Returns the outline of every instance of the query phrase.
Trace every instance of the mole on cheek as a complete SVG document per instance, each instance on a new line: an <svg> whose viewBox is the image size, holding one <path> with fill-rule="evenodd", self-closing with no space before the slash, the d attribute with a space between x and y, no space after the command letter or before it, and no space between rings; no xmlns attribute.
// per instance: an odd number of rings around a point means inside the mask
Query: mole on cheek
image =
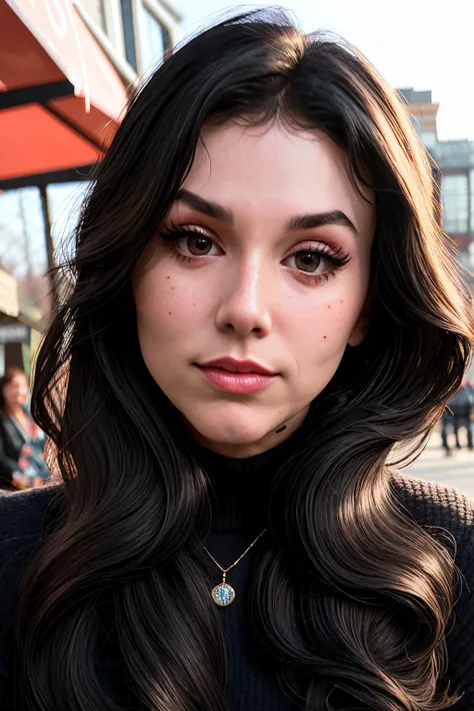
<svg viewBox="0 0 474 711"><path fill-rule="evenodd" d="M166 278L167 279L169 280L170 278L169 274Z"/></svg>
<svg viewBox="0 0 474 711"><path fill-rule="evenodd" d="M171 313L173 312L169 312L169 315L173 314Z"/></svg>
<svg viewBox="0 0 474 711"><path fill-rule="evenodd" d="M325 334L323 338L326 339L327 339L327 337Z"/></svg>

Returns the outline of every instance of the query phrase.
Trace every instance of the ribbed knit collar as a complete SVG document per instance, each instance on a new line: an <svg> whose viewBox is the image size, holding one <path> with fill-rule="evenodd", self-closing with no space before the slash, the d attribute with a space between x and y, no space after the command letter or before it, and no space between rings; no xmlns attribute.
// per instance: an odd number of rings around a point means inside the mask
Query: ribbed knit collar
<svg viewBox="0 0 474 711"><path fill-rule="evenodd" d="M257 455L246 458L231 458L217 454L202 446L194 445L195 453L210 482L210 496L212 508L212 532L233 532L242 531L257 532L265 528L270 486L275 475L288 453L292 445L293 436L271 449Z"/></svg>

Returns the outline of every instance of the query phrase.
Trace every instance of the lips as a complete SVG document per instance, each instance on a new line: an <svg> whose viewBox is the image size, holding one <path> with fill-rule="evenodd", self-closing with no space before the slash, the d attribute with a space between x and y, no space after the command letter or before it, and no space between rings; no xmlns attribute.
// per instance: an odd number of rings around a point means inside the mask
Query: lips
<svg viewBox="0 0 474 711"><path fill-rule="evenodd" d="M277 379L278 374L273 372L256 362L251 360L239 360L229 357L215 359L202 364L196 364L199 369L207 381L213 388L235 394L246 395L254 394L264 389Z"/></svg>
<svg viewBox="0 0 474 711"><path fill-rule="evenodd" d="M276 374L255 361L249 359L243 360L238 360L231 357L225 357L212 360L200 365L201 368L218 368L233 373L250 373L271 376Z"/></svg>

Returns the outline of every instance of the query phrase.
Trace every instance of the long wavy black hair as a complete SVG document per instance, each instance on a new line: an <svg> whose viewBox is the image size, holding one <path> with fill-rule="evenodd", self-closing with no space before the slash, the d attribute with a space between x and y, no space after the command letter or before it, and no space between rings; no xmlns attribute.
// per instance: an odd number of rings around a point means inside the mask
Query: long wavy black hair
<svg viewBox="0 0 474 711"><path fill-rule="evenodd" d="M265 124L278 120L295 129L313 127L323 131L347 154L353 180L375 190L377 221L371 273L371 323L364 345L347 351L333 380L313 403L301 430L298 446L274 478L269 505L269 530L253 582L249 612L256 642L275 662L284 690L299 697L301 708L333 710L360 707L388 711L440 711L455 699L443 678L447 667L446 642L456 588L455 567L450 553L405 514L397 501L386 461L395 444L425 439L461 382L474 345L474 314L448 239L442 232L439 194L431 162L413 130L405 107L364 57L341 40L321 33L306 36L282 13L252 13L229 19L199 35L170 56L135 96L89 192L75 235L75 255L68 267L74 285L61 304L39 352L33 396L33 416L55 445L55 462L62 478L60 519L40 547L23 580L19 605L17 670L20 707L32 711L118 711L98 679L97 656L105 622L99 611L105 609L135 706L155 711L225 711L226 647L216 610L211 601L201 553L202 537L210 518L206 480L185 441L179 415L149 375L140 353L131 283L132 269L165 216L192 163L201 129L210 122L238 121Z"/></svg>

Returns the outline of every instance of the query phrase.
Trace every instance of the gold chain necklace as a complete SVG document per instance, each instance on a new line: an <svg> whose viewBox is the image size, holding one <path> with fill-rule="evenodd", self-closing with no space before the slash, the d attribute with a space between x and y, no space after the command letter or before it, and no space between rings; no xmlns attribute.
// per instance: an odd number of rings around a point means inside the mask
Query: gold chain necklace
<svg viewBox="0 0 474 711"><path fill-rule="evenodd" d="M259 540L262 537L266 530L265 528L233 564L224 569L212 555L207 548L203 546L204 550L222 573L222 582L217 585L212 589L211 594L212 599L216 605L223 607L229 606L234 601L236 594L234 588L229 585L226 581L226 576L229 571L234 568Z"/></svg>

